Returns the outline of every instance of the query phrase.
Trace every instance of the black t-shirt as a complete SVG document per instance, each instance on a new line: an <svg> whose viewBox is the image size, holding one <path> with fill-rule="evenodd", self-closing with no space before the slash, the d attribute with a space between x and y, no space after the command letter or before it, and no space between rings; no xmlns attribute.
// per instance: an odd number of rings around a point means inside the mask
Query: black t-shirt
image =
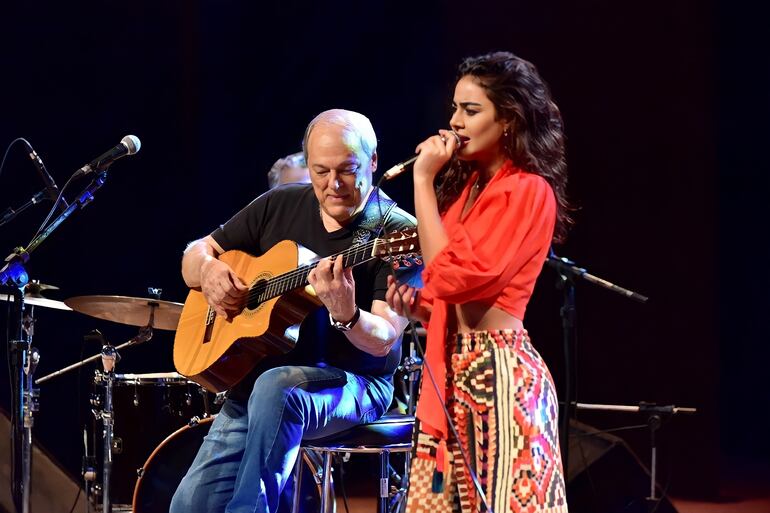
<svg viewBox="0 0 770 513"><path fill-rule="evenodd" d="M292 240L321 257L336 254L351 247L360 216L347 226L332 232L327 232L320 216L320 207L311 185L287 184L271 190L257 198L211 234L223 250L241 250L256 256L264 254L277 243L284 240ZM357 349L343 334L330 325L327 308L321 307L308 315L301 324L297 343L294 349L287 354L265 360L234 389L232 396L236 398L247 396L255 379L266 369L285 364L319 366L330 365L361 375L387 380L391 378L400 360L400 338L386 356L378 357ZM390 264L376 259L354 267L355 293L356 305L365 310L370 310L373 299L384 300L387 287L387 277L390 273ZM416 227L416 219L396 206L388 217L383 233ZM420 268L413 268L398 271L401 279L418 277Z"/></svg>

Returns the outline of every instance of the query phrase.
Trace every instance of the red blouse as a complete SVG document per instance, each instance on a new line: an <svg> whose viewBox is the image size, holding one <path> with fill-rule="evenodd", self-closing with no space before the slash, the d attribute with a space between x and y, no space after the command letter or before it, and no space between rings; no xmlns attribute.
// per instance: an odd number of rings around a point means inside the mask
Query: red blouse
<svg viewBox="0 0 770 513"><path fill-rule="evenodd" d="M462 219L461 214L477 175L473 173L461 194L441 218L449 240L422 273L424 286L419 297L433 307L427 330L426 360L437 384L446 383L448 326L448 311L454 305L474 301L488 304L501 309L520 319L524 318L526 307L549 250L554 231L556 215L556 200L550 185L540 176L517 169L508 160L492 178ZM445 390L440 387L440 397L427 376L422 383L417 412L423 430L441 438L447 438L447 424L441 405L445 400Z"/></svg>

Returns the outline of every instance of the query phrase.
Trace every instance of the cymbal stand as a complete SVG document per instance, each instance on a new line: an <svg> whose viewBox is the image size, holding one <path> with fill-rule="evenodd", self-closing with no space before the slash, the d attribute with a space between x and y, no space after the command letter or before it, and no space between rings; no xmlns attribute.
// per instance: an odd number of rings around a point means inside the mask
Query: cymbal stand
<svg viewBox="0 0 770 513"><path fill-rule="evenodd" d="M153 337L154 312L158 305L151 303L148 325L141 328L136 336L124 343L116 347L108 343L98 330L94 330L87 338L96 338L102 340L103 344L101 352L36 380L37 385L98 359L102 362L103 372L96 375L95 382L104 384L105 390L105 395L101 410L94 410L94 414L97 420L101 419L103 423L103 464L102 487L102 512L111 513L110 490L110 480L112 460L114 413L112 405L112 391L115 375L114 369L120 358L118 350L148 341ZM90 476L89 469L84 468L84 478L88 481Z"/></svg>
<svg viewBox="0 0 770 513"><path fill-rule="evenodd" d="M101 419L103 424L103 463L102 486L102 513L111 513L110 490L110 485L112 458L114 416L112 400L112 389L115 376L115 368L120 356L115 347L105 342L100 355L103 367L103 373L97 373L96 382L102 382L105 388L104 401L101 410L93 412L97 419Z"/></svg>
<svg viewBox="0 0 770 513"><path fill-rule="evenodd" d="M23 328L26 334L28 350L24 367L25 380L24 385L24 392L22 404L23 418L23 436L22 459L23 474L28 482L23 488L23 504L30 505L30 492L29 481L31 476L32 454L32 428L34 424L34 413L39 410L39 390L33 386L33 376L40 359L40 354L37 348L31 346L34 333L34 306L30 306L29 314L25 315Z"/></svg>
<svg viewBox="0 0 770 513"><path fill-rule="evenodd" d="M0 286L0 292L14 296L12 318L16 320L12 336L8 341L8 354L11 367L12 397L12 449L11 454L12 496L16 511L26 513L30 512L30 489L32 454L32 428L34 424L34 414L38 409L38 390L33 387L33 375L41 355L36 348L31 347L34 327L34 306L27 315L24 299L23 285L15 286ZM22 269L20 275L27 281L26 271Z"/></svg>

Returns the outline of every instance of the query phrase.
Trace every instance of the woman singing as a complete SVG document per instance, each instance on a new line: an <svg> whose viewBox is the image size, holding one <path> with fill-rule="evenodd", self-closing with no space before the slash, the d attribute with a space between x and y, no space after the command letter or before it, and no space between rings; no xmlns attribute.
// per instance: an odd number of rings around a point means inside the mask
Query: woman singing
<svg viewBox="0 0 770 513"><path fill-rule="evenodd" d="M449 131L442 130L416 147L419 154L414 166L414 191L420 241L426 265L423 275L424 289L418 290L391 282L386 299L393 310L428 324L426 359L434 380L425 368L417 410L418 426L416 457L412 460L407 512L484 511L485 506L495 512L566 512L565 483L558 441L558 404L552 377L522 325L526 307L552 241L563 236L569 223L566 195L566 169L561 115L534 65L505 51L466 59L459 67ZM477 491L462 457L460 443L483 490L483 498ZM457 438L448 427L444 404L457 431Z"/></svg>

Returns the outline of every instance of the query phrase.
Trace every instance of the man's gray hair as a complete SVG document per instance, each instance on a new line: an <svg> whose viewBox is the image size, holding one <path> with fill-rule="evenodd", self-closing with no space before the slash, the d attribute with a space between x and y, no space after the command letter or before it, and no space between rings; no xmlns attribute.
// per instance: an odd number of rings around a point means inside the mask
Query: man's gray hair
<svg viewBox="0 0 770 513"><path fill-rule="evenodd" d="M268 173L268 177L269 187L272 189L280 184L281 174L285 169L292 168L303 168L307 167L305 158L303 152L296 152L298 153L291 154L283 158L278 159L273 165Z"/></svg>
<svg viewBox="0 0 770 513"><path fill-rule="evenodd" d="M313 129L319 124L337 126L341 127L344 131L355 135L358 139L358 148L351 148L355 151L362 151L370 160L376 151L377 145L377 141L375 133L370 120L365 116L357 112L341 109L331 109L318 114L308 125L305 132L302 147L306 162L308 158L308 140Z"/></svg>

